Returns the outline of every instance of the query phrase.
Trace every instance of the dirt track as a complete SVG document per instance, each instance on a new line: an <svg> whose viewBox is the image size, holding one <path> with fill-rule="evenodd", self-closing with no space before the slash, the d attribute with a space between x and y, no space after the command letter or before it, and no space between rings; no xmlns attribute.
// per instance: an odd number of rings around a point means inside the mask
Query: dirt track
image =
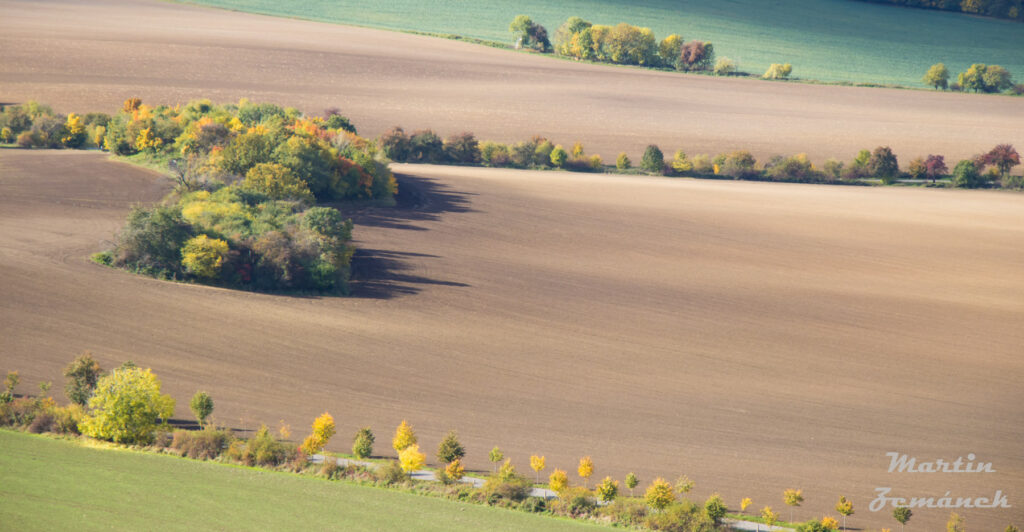
<svg viewBox="0 0 1024 532"><path fill-rule="evenodd" d="M419 207L369 210L356 214L360 281L354 298L304 298L254 294L162 282L90 264L87 259L119 226L130 203L158 199L166 184L150 172L106 160L98 153L1 150L0 163L0 369L21 369L27 391L42 379L61 383L60 370L77 352L91 349L107 368L128 358L155 369L187 418L187 398L199 388L214 395L218 422L248 428L285 419L298 435L324 409L336 416L341 434L331 447L343 450L357 427L371 424L378 433L378 450L386 450L395 424L409 418L430 450L449 427L458 429L469 449L470 466L487 469L486 450L499 443L523 470L530 452L545 453L551 466L572 469L580 454L593 455L599 477L636 470L643 480L686 473L697 482L697 496L719 489L733 506L743 495L778 509L783 488L803 487L808 499L797 518L821 516L842 492L858 504L851 525L889 526L892 520L866 511L876 486L892 486L901 495L989 495L999 488L1010 495L1011 510L966 511L972 529L999 530L1024 507L1024 426L1021 347L1024 343L1024 196L1010 193L785 185L402 166L403 200ZM888 450L932 460L974 453L999 471L991 475L888 475ZM941 525L948 511L915 511L914 530Z"/></svg>
<svg viewBox="0 0 1024 532"><path fill-rule="evenodd" d="M625 149L637 161L647 143L658 143L668 155L683 147L690 155L748 148L759 157L805 152L819 162L830 156L849 161L859 149L890 144L905 165L911 158L930 153L946 154L947 160L968 157L1003 142L1024 146L1024 99L915 91L819 86L681 75L637 69L578 64L456 42L389 32L259 16L161 2L116 0L83 3L66 0L38 2L1 0L0 9L0 101L42 100L64 111L116 110L126 97L138 96L151 103L176 103L204 97L223 102L245 98L297 106L313 113L337 105L353 118L362 133L374 136L398 123L410 130L430 127L445 135L468 130L487 140L518 141L540 133L566 145L581 139L591 153L600 153L608 162Z"/></svg>

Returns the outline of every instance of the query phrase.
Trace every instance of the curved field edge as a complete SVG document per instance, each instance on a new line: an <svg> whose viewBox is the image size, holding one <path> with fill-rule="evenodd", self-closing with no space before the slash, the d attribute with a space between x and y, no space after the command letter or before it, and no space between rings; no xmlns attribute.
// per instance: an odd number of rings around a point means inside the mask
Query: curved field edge
<svg viewBox="0 0 1024 532"><path fill-rule="evenodd" d="M1001 64L1019 77L1024 74L1024 57L1017 52L1024 44L1019 22L967 16L961 14L838 0L771 3L743 0L716 2L692 1L681 7L669 0L652 0L640 6L625 2L608 2L597 5L580 0L553 3L533 0L512 4L489 0L478 2L445 1L426 4L407 0L389 1L386 5L361 3L353 0L304 2L260 0L189 0L185 3L261 14L402 31L461 36L480 41L511 42L507 24L518 14L527 14L547 28L551 36L562 22L575 15L599 24L629 23L652 28L659 39L673 33L714 43L718 57L728 57L738 62L740 70L760 75L772 63L792 62L796 78L834 82L885 84L922 88L921 78L930 65L943 61L955 75L974 63Z"/></svg>
<svg viewBox="0 0 1024 532"><path fill-rule="evenodd" d="M0 519L14 530L52 530L66 528L73 522L78 530L136 529L193 530L197 527L208 529L327 529L372 530L400 529L433 530L601 530L605 527L477 505L472 505L378 488L208 462L200 462L162 455L107 448L90 448L80 443L0 429Z"/></svg>

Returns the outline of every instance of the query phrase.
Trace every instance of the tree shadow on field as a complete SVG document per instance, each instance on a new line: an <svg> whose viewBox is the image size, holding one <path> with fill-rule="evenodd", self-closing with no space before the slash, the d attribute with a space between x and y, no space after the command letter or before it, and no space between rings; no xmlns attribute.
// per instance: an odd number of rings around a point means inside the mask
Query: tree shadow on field
<svg viewBox="0 0 1024 532"><path fill-rule="evenodd" d="M396 205L392 207L372 206L350 210L342 208L343 214L350 217L357 227L373 227L389 229L421 231L429 230L415 222L438 221L443 214L475 212L470 208L470 193L459 192L432 179L397 172L398 192L395 197ZM351 296L356 298L379 299L390 299L398 296L418 294L422 289L422 285L435 285L459 287L470 286L464 283L434 279L414 274L411 261L428 261L440 257L436 255L367 248L358 248L352 260Z"/></svg>

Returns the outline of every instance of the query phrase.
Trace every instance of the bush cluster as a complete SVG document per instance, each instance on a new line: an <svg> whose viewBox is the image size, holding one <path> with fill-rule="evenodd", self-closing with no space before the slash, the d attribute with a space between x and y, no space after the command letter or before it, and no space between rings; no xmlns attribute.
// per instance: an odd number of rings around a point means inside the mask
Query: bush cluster
<svg viewBox="0 0 1024 532"><path fill-rule="evenodd" d="M554 49L559 55L580 59L621 64L674 68L683 71L711 71L716 64L713 43L694 40L686 43L680 35L672 34L659 41L651 29L623 23L614 26L596 25L573 15L556 32ZM735 63L722 64L721 74L735 73Z"/></svg>

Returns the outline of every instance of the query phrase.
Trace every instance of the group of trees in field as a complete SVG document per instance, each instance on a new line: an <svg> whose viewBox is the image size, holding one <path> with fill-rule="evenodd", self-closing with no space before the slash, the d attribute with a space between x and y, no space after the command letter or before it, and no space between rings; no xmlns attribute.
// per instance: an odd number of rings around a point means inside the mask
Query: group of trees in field
<svg viewBox="0 0 1024 532"><path fill-rule="evenodd" d="M1024 94L1024 84L1015 84L1009 71L1002 66L977 63L972 65L965 71L958 74L956 83L949 83L950 73L947 67L942 62L931 66L922 78L922 82L938 90L949 90L966 92L985 93L993 93L1006 92L1018 95Z"/></svg>
<svg viewBox="0 0 1024 532"><path fill-rule="evenodd" d="M411 487L411 475L427 467L427 456L413 427L404 419L396 428L390 444L398 459L382 463L352 462L344 465L324 450L339 431L335 419L328 411L315 418L301 444L291 443L292 431L283 421L275 436L264 424L249 438L238 437L232 430L217 427L211 417L214 407L213 398L204 391L196 392L188 405L199 424L199 430L170 429L168 423L175 410L175 400L161 391L161 382L151 370L141 368L129 361L107 373L88 351L73 360L65 369L67 406L60 406L48 393L51 384L42 382L38 396L16 395L19 373L8 372L0 399L0 425L36 433L78 435L203 460L213 460L316 475L332 480L346 479L392 487ZM415 491L465 501L580 519L594 518L620 526L689 532L709 532L720 527L730 510L722 496L714 492L701 504L688 498L696 483L684 474L673 483L661 477L655 478L636 496L640 480L634 472L626 475L621 483L607 474L590 489L598 464L589 456L580 457L573 476L565 469L554 468L543 485L540 480L548 465L545 455L533 454L528 460L536 482L523 475L499 447L491 449L487 458L495 465L479 489L460 481L468 474L464 461L468 451L455 430L449 430L436 445L435 483L418 483ZM839 517L828 516L799 523L794 519L805 500L801 489L785 489L780 500L790 508L789 520L798 532L828 532L846 528L847 519L855 513L854 502L841 495L833 508ZM352 441L352 456L359 461L373 457L376 437L369 426L357 430ZM780 515L768 505L755 514L770 527L780 522ZM914 515L909 507L898 507L891 515L903 527ZM953 512L946 529L964 532L964 519ZM556 498L534 496L532 490L536 484L554 491ZM739 503L738 517L744 518L753 500L745 496ZM619 491L622 484L630 490L627 497ZM1011 524L1005 532L1018 532Z"/></svg>
<svg viewBox="0 0 1024 532"><path fill-rule="evenodd" d="M626 23L611 26L595 24L576 16L571 17L556 30L553 45L549 39L547 30L525 15L518 15L511 24L509 29L514 35L517 47L525 47L541 52L551 52L576 59L628 65L668 68L690 72L699 71L712 72L717 75L731 75L740 73L736 62L726 57L716 60L713 43L697 40L685 41L680 34L671 34L659 41L650 28L634 26Z"/></svg>
<svg viewBox="0 0 1024 532"><path fill-rule="evenodd" d="M903 6L951 11L973 14L1020 21L1024 21L1024 5L1021 0L861 0L876 3L893 4Z"/></svg>
<svg viewBox="0 0 1024 532"><path fill-rule="evenodd" d="M397 186L384 155L373 142L358 136L349 120L332 108L321 116L305 116L295 109L243 101L236 105L216 105L205 99L176 107L151 107L134 98L127 100L118 114L55 115L49 107L32 102L6 107L0 111L0 136L23 147L101 148L118 155L140 157L168 169L177 183L174 192L160 205L133 208L113 250L94 255L94 260L155 276L266 290L307 290L344 293L347 289L350 259L355 249L350 245L352 226L336 209L317 205L322 202L392 198Z"/></svg>

